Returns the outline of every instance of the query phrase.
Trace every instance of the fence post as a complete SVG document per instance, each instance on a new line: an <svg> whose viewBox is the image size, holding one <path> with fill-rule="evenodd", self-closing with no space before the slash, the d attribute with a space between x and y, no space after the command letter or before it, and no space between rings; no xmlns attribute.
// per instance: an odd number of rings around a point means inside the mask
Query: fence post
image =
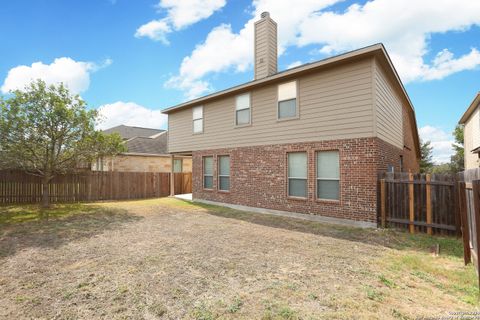
<svg viewBox="0 0 480 320"><path fill-rule="evenodd" d="M472 181L473 199L473 210L474 208L473 212L475 216L475 225L474 227L476 231L476 238L475 240L477 244L476 247L477 260L478 259L478 255L480 243L480 180L474 180ZM478 260L477 263L477 276L479 268L478 265ZM480 276L479 278L479 288L480 286Z"/></svg>
<svg viewBox="0 0 480 320"><path fill-rule="evenodd" d="M381 227L384 228L386 227L386 192L385 179L381 179L380 181L381 185Z"/></svg>
<svg viewBox="0 0 480 320"><path fill-rule="evenodd" d="M430 226L432 222L432 216L431 197L431 186L430 182L431 180L431 176L430 174L426 174L426 221L429 226L427 226L427 233L428 235L432 235L432 227Z"/></svg>
<svg viewBox="0 0 480 320"><path fill-rule="evenodd" d="M415 228L414 223L414 188L413 177L413 173L410 172L409 175L409 231L410 233L414 233Z"/></svg>
<svg viewBox="0 0 480 320"><path fill-rule="evenodd" d="M469 237L470 237L469 232L467 212L467 207L466 202L467 204L466 191L466 183L461 180L458 184L458 192L459 206L461 225L461 229L463 241L464 253L464 259L465 265L471 262L471 254L470 250Z"/></svg>

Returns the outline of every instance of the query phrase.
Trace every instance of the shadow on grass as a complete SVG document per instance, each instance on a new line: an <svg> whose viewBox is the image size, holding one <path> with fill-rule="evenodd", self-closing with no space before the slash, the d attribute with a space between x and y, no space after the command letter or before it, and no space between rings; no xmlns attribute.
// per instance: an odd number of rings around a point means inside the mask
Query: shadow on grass
<svg viewBox="0 0 480 320"><path fill-rule="evenodd" d="M463 246L460 238L449 236L429 236L425 234L409 234L401 230L389 229L360 228L336 225L286 217L242 211L224 207L194 202L190 205L205 209L210 214L221 217L235 219L265 226L307 233L351 241L386 247L399 250L412 250L425 252L429 252L433 245L440 244L440 255L451 256L459 258L463 257ZM178 201L186 202L183 199Z"/></svg>
<svg viewBox="0 0 480 320"><path fill-rule="evenodd" d="M14 206L0 206L0 258L10 256L23 249L31 247L56 248L74 240L91 237L105 231L117 228L124 224L137 221L144 218L130 214L126 210L117 208L107 208L94 205L75 204L57 205L47 210L43 210L34 205Z"/></svg>

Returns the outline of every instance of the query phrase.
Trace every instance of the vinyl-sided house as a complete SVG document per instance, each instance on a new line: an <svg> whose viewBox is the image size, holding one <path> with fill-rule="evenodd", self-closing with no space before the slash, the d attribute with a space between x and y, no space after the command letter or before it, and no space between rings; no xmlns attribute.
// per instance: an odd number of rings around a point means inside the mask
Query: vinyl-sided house
<svg viewBox="0 0 480 320"><path fill-rule="evenodd" d="M388 170L417 172L419 168L419 143L414 110L406 92L383 46L378 44L277 73L277 25L265 12L255 26L255 43L254 80L247 83L165 109L169 122L169 153L193 156L193 199L235 205L317 215L352 220L369 225L377 222L377 172Z"/></svg>
<svg viewBox="0 0 480 320"><path fill-rule="evenodd" d="M464 163L465 169L471 169L480 167L480 91L474 99L460 120L459 123L464 125Z"/></svg>

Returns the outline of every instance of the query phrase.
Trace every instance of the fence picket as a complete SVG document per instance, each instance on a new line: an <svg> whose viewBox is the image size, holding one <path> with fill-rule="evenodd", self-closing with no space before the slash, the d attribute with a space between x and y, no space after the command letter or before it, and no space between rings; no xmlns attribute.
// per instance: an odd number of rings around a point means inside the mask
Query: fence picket
<svg viewBox="0 0 480 320"><path fill-rule="evenodd" d="M84 172L76 174L59 175L53 178L49 185L51 203L105 200L133 199L170 196L170 173L134 172ZM0 204L23 203L37 203L42 201L42 195L41 178L16 170L2 170L0 174ZM181 173L177 178L179 182L175 193L191 193L191 173Z"/></svg>
<svg viewBox="0 0 480 320"><path fill-rule="evenodd" d="M383 206L385 209L385 225L402 228L407 228L410 233L421 232L425 232L429 234L450 234L459 232L459 228L456 223L457 218L455 216L458 212L456 208L457 198L455 194L456 190L455 177L448 175L429 175L405 173L384 173L379 176L379 199L378 203L379 221L382 225L383 213ZM384 180L385 190L383 194L381 180Z"/></svg>

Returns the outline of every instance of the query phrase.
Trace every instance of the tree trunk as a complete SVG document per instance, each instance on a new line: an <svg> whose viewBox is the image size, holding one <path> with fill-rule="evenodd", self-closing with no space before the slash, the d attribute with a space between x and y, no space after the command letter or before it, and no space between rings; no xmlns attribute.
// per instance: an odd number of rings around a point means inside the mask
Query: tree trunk
<svg viewBox="0 0 480 320"><path fill-rule="evenodd" d="M43 177L42 180L42 208L49 208L50 204L49 199L49 183L50 179L47 177Z"/></svg>

